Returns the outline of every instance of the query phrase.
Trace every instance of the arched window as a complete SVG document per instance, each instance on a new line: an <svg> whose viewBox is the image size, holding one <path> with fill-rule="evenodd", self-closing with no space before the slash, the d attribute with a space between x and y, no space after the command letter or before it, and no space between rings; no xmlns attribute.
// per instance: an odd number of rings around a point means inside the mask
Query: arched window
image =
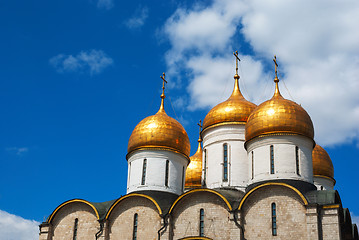
<svg viewBox="0 0 359 240"><path fill-rule="evenodd" d="M144 159L143 162L143 167L142 176L141 185L145 185L146 174L147 164L147 159Z"/></svg>
<svg viewBox="0 0 359 240"><path fill-rule="evenodd" d="M168 174L170 165L170 161L166 160L166 166L165 181L165 186L168 187Z"/></svg>
<svg viewBox="0 0 359 240"><path fill-rule="evenodd" d="M252 152L251 157L252 169L252 173L251 177L253 180L254 176L254 153L252 150L251 154Z"/></svg>
<svg viewBox="0 0 359 240"><path fill-rule="evenodd" d="M223 146L223 181L226 182L228 181L228 146L229 145L225 144Z"/></svg>
<svg viewBox="0 0 359 240"><path fill-rule="evenodd" d="M203 183L204 187L206 185L206 181L207 167L207 151L205 148L204 153L204 161L203 176Z"/></svg>
<svg viewBox="0 0 359 240"><path fill-rule="evenodd" d="M204 235L204 209L200 209L200 214L199 229L199 236L203 237Z"/></svg>
<svg viewBox="0 0 359 240"><path fill-rule="evenodd" d="M299 148L297 145L295 148L296 163L296 171L297 175L300 175L300 169L299 160L300 162L299 157Z"/></svg>
<svg viewBox="0 0 359 240"><path fill-rule="evenodd" d="M165 186L168 186L168 182L169 172L169 160L166 160L166 164L165 175Z"/></svg>
<svg viewBox="0 0 359 240"><path fill-rule="evenodd" d="M183 167L182 172L182 191L184 188L184 183L185 171L185 167Z"/></svg>
<svg viewBox="0 0 359 240"><path fill-rule="evenodd" d="M136 240L137 240L137 236L138 220L138 215L136 212L134 215L133 233L133 238L131 239Z"/></svg>
<svg viewBox="0 0 359 240"><path fill-rule="evenodd" d="M277 226L276 211L276 204L274 203L271 204L272 220L272 234L273 236L277 236Z"/></svg>
<svg viewBox="0 0 359 240"><path fill-rule="evenodd" d="M73 236L73 240L76 240L77 239L77 235L78 223L78 218L76 218L74 222L74 227Z"/></svg>
<svg viewBox="0 0 359 240"><path fill-rule="evenodd" d="M270 148L270 170L271 174L274 174L274 152L273 145L271 145Z"/></svg>

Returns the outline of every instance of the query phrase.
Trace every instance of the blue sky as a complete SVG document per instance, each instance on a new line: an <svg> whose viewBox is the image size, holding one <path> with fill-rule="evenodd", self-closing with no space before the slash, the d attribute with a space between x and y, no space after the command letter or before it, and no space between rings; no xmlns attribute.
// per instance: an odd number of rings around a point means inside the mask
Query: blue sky
<svg viewBox="0 0 359 240"><path fill-rule="evenodd" d="M284 96L301 104L311 116L315 126L316 141L329 152L335 167L336 188L340 193L344 207L348 207L355 217L359 215L359 207L355 201L358 197L359 117L359 58L359 32L356 25L359 20L359 2L354 0L342 1L244 1L142 1L90 0L33 1L14 0L0 2L0 110L0 159L1 165L0 184L0 218L9 213L17 217L41 222L60 203L73 198L81 198L91 201L107 201L125 194L127 169L126 155L128 139L133 129L140 120L156 112L160 103L161 81L160 76L165 70L169 84L166 89L166 112L182 123L189 135L192 145L191 153L195 153L198 136L197 121L205 117L210 108L228 97L233 86L234 62L232 51L238 50L242 59L240 69L242 91L248 99L258 104L271 97L273 90L273 55L277 53L281 90Z"/></svg>

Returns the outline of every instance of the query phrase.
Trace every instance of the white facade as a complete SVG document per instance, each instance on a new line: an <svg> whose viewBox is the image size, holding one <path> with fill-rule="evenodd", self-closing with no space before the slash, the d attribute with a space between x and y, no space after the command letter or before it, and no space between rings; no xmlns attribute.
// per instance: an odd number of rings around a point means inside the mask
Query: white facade
<svg viewBox="0 0 359 240"><path fill-rule="evenodd" d="M270 135L257 138L247 143L249 174L249 184L268 180L285 179L300 180L313 183L313 170L312 161L313 141L309 138L298 135L286 135L276 136ZM273 150L273 161L271 161L271 145Z"/></svg>
<svg viewBox="0 0 359 240"><path fill-rule="evenodd" d="M226 124L207 129L202 133L203 141L203 160L202 164L203 168L202 174L202 178L205 182L207 188L213 188L230 187L244 190L247 185L248 177L248 168L247 153L244 147L245 138L244 134L245 130L245 124ZM227 180L225 179L224 172L225 165L224 156L224 145L227 144Z"/></svg>
<svg viewBox="0 0 359 240"><path fill-rule="evenodd" d="M314 176L314 183L318 190L333 190L334 188L335 182L336 181L332 179L324 176L315 175L317 176Z"/></svg>
<svg viewBox="0 0 359 240"><path fill-rule="evenodd" d="M136 191L148 190L161 191L173 193L180 195L184 192L185 171L189 161L186 157L181 154L166 150L156 150L153 149L149 150L136 150L128 156L128 170L127 193L130 193ZM144 161L146 162L144 167ZM167 174L167 180L165 179ZM167 165L168 168L166 172Z"/></svg>

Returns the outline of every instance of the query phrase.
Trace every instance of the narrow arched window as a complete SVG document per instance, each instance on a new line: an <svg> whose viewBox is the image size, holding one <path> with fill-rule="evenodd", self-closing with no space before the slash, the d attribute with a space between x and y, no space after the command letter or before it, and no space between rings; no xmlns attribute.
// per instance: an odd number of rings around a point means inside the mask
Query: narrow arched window
<svg viewBox="0 0 359 240"><path fill-rule="evenodd" d="M204 209L200 209L200 214L199 229L199 236L203 237L204 235Z"/></svg>
<svg viewBox="0 0 359 240"><path fill-rule="evenodd" d="M136 212L134 215L133 233L133 238L131 239L136 240L137 240L137 236L138 220L138 215Z"/></svg>
<svg viewBox="0 0 359 240"><path fill-rule="evenodd" d="M203 176L203 185L206 185L206 181L207 169L207 151L205 148L204 153L204 166L203 173L204 171Z"/></svg>
<svg viewBox="0 0 359 240"><path fill-rule="evenodd" d="M183 167L182 172L182 191L184 188L184 181L185 171L185 167Z"/></svg>
<svg viewBox="0 0 359 240"><path fill-rule="evenodd" d="M252 170L251 178L253 179L254 177L254 153L252 150L251 154L252 152L251 156Z"/></svg>
<svg viewBox="0 0 359 240"><path fill-rule="evenodd" d="M271 204L272 220L272 234L273 236L277 236L277 223L276 214L277 216L276 211L276 204L274 203Z"/></svg>
<svg viewBox="0 0 359 240"><path fill-rule="evenodd" d="M78 218L76 218L74 222L73 238L73 240L76 240L77 238L78 223Z"/></svg>
<svg viewBox="0 0 359 240"><path fill-rule="evenodd" d="M271 145L270 148L270 170L271 174L274 174L274 152L273 145Z"/></svg>
<svg viewBox="0 0 359 240"><path fill-rule="evenodd" d="M144 159L143 162L143 167L142 176L141 185L145 185L146 174L147 166L147 159Z"/></svg>
<svg viewBox="0 0 359 240"><path fill-rule="evenodd" d="M297 145L295 148L296 163L296 171L297 175L300 175L300 171L299 158L299 148Z"/></svg>
<svg viewBox="0 0 359 240"><path fill-rule="evenodd" d="M223 181L226 182L228 181L228 146L229 145L225 144L223 146Z"/></svg>
<svg viewBox="0 0 359 240"><path fill-rule="evenodd" d="M168 182L169 172L169 160L166 160L166 164L165 175L165 186L168 186Z"/></svg>

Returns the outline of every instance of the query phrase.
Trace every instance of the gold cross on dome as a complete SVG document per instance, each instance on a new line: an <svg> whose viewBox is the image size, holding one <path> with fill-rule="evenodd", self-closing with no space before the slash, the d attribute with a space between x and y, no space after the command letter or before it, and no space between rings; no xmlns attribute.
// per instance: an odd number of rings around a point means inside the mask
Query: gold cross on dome
<svg viewBox="0 0 359 240"><path fill-rule="evenodd" d="M236 58L236 73L238 76L238 63L240 60L240 58L238 56L238 51L234 51L236 52L233 52L233 54Z"/></svg>
<svg viewBox="0 0 359 240"><path fill-rule="evenodd" d="M167 83L166 78L166 74L164 73L161 74L163 75L159 77L161 77L163 81L162 86L162 94L164 97L165 93L165 83Z"/></svg>
<svg viewBox="0 0 359 240"><path fill-rule="evenodd" d="M278 78L277 75L277 71L278 63L277 65L276 55L274 55L274 59L273 60L275 64L275 74L276 80Z"/></svg>
<svg viewBox="0 0 359 240"><path fill-rule="evenodd" d="M198 124L197 122L197 124L199 127L199 134L202 130L202 122L200 119Z"/></svg>

